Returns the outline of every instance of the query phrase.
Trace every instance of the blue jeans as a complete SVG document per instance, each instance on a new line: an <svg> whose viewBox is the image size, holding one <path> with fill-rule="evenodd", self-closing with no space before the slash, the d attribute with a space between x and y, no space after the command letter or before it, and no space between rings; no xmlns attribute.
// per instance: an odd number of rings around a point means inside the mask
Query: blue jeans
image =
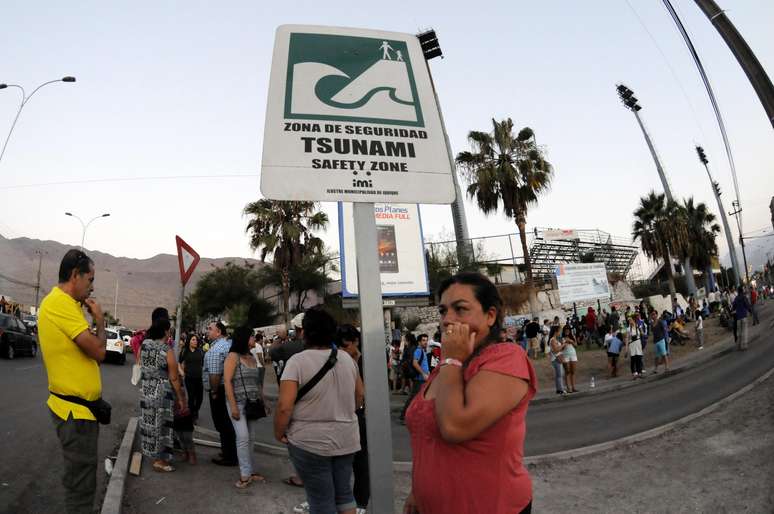
<svg viewBox="0 0 774 514"><path fill-rule="evenodd" d="M555 386L557 392L564 391L563 383L562 379L563 375L563 368L561 363L558 358L552 361L552 365L554 370Z"/></svg>
<svg viewBox="0 0 774 514"><path fill-rule="evenodd" d="M248 421L245 414L245 402L238 402L237 405L240 415L240 420L234 420L231 416L229 406L229 417L233 426L236 438L236 449L241 478L249 478L253 473L254 468L252 463L253 447L253 432L254 426L257 420L252 420Z"/></svg>
<svg viewBox="0 0 774 514"><path fill-rule="evenodd" d="M310 514L331 514L357 508L352 491L351 482L353 459L354 454L330 457L320 456L289 444L288 449L293 466L303 482L308 502L310 506Z"/></svg>

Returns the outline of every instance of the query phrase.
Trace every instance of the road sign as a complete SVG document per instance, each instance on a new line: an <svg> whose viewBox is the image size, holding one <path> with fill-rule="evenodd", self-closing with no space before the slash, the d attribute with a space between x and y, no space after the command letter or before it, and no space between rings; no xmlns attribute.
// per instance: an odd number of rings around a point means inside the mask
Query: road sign
<svg viewBox="0 0 774 514"><path fill-rule="evenodd" d="M180 275L182 285L185 286L190 278L194 270L200 261L200 257L198 253L180 237L176 235L176 242Z"/></svg>
<svg viewBox="0 0 774 514"><path fill-rule="evenodd" d="M268 198L282 200L425 203L451 203L455 197L451 165L448 157L443 127L426 63L416 35L370 30L298 25L279 26L276 34L264 131L261 180L261 191Z"/></svg>

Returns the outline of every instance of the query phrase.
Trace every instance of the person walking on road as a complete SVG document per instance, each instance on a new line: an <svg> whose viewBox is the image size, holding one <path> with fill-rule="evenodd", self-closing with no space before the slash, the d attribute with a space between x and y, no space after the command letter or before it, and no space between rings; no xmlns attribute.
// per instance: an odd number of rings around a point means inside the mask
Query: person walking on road
<svg viewBox="0 0 774 514"><path fill-rule="evenodd" d="M188 399L188 405L194 422L198 419L198 415L203 399L203 391L202 374L204 358L204 353L200 347L198 335L192 334L189 338L179 356L180 369L183 376Z"/></svg>
<svg viewBox="0 0 774 514"><path fill-rule="evenodd" d="M205 389L209 391L210 405L211 414L214 425L220 436L221 456L211 459L214 464L225 466L237 466L238 462L236 450L236 437L226 403L224 382L223 377L224 362L230 350L231 342L226 339L226 328L221 321L210 323L208 327L208 337L212 343L209 351L205 354L202 378Z"/></svg>
<svg viewBox="0 0 774 514"><path fill-rule="evenodd" d="M418 343L412 357L411 367L412 375L412 388L410 394L403 407L400 417L400 421L404 423L406 411L429 376L429 370L428 357L426 351L428 343L428 338L427 334L421 334L418 338Z"/></svg>
<svg viewBox="0 0 774 514"><path fill-rule="evenodd" d="M291 462L302 480L311 514L330 514L334 513L355 514L356 504L352 491L351 481L354 455L360 448L359 432L356 411L363 403L364 388L355 363L349 356L339 355L334 343L336 335L336 321L321 308L315 307L306 311L303 323L303 333L307 349L291 357L284 368L274 420L274 435L277 440L288 445Z"/></svg>
<svg viewBox="0 0 774 514"><path fill-rule="evenodd" d="M75 403L59 396L75 397L85 401L95 401L101 398L102 391L99 364L104 360L106 352L106 335L104 314L99 304L91 297L95 275L93 262L83 251L71 250L64 255L59 268L58 283L42 301L38 317L38 338L48 379L49 396L47 404L63 452L64 470L62 480L65 490L65 510L68 514L93 512L97 481L98 443L99 425L93 412L81 403ZM84 305L96 326L96 335L92 333L82 311Z"/></svg>
<svg viewBox="0 0 774 514"><path fill-rule="evenodd" d="M549 353L550 359L554 372L556 394L564 395L567 392L564 387L563 380L563 359L564 361L563 351L566 345L559 340L560 336L558 328L551 326L549 334Z"/></svg>
<svg viewBox="0 0 774 514"><path fill-rule="evenodd" d="M752 316L752 322L753 326L759 324L759 320L757 312L758 294L756 287L752 287L750 291L750 309Z"/></svg>
<svg viewBox="0 0 774 514"><path fill-rule="evenodd" d="M619 338L617 333L614 332L614 329L611 325L609 334L610 338L607 341L608 372L608 378L613 378L618 376L618 371L617 367L619 355L624 344Z"/></svg>
<svg viewBox="0 0 774 514"><path fill-rule="evenodd" d="M740 285L736 296L731 304L731 308L734 313L733 328L734 337L738 350L747 350L747 317L751 307L750 303L745 295L743 287Z"/></svg>
<svg viewBox="0 0 774 514"><path fill-rule="evenodd" d="M444 281L438 289L438 303L443 325L442 346L442 365L435 371L407 412L406 423L410 434L413 459L412 486L403 508L405 514L446 514L451 513L484 514L530 513L532 501L532 483L523 462L527 408L538 387L535 372L525 352L517 345L496 342L503 316L503 304L496 287L489 279L478 273L462 272Z"/></svg>
<svg viewBox="0 0 774 514"><path fill-rule="evenodd" d="M669 359L667 351L667 343L666 339L667 335L667 330L664 325L663 320L659 318L657 313L654 309L651 313L651 331L653 335L655 352L654 374L657 374L659 365L663 363L666 372L669 372Z"/></svg>
<svg viewBox="0 0 774 514"><path fill-rule="evenodd" d="M565 345L562 352L563 358L563 365L565 376L565 386L568 393L577 393L575 375L578 358L576 349L577 341L573 336L569 323L562 328L562 337L561 342Z"/></svg>
<svg viewBox="0 0 774 514"><path fill-rule="evenodd" d="M141 375L141 389L140 404L141 414L139 427L140 431L142 453L153 460L153 470L161 472L170 472L176 470L171 464L173 448L173 429L174 415L173 411L176 401L181 412L187 410L174 351L167 343L171 329L170 320L160 317L145 333L147 338L140 347ZM187 453L193 450L191 443L188 448L183 448Z"/></svg>
<svg viewBox="0 0 774 514"><path fill-rule="evenodd" d="M701 351L704 347L704 334L703 321L706 314L702 311L697 309L695 316L695 321L696 323L695 328L697 344L697 349Z"/></svg>
<svg viewBox="0 0 774 514"><path fill-rule="evenodd" d="M249 418L246 409L247 402L258 402L264 409L263 415L267 415L263 392L263 381L265 369L257 366L256 360L250 352L250 344L253 337L250 327L239 327L234 331L230 350L224 362L224 388L229 407L232 425L236 435L236 446L240 472L240 480L234 485L241 490L255 482L266 483L265 477L258 473L254 472L253 459L253 431L259 418Z"/></svg>
<svg viewBox="0 0 774 514"><path fill-rule="evenodd" d="M628 344L626 350L630 360L630 369L633 380L644 377L643 354L642 342L643 336L638 325L637 320L638 315L628 318Z"/></svg>

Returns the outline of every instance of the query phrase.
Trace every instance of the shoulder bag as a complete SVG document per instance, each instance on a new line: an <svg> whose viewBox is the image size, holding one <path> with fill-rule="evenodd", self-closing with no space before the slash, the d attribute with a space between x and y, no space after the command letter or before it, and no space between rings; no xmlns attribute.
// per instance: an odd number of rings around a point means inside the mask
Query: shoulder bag
<svg viewBox="0 0 774 514"><path fill-rule="evenodd" d="M319 371L313 376L311 380L302 386L298 391L295 403L297 403L312 389L316 386L319 382L335 365L337 361L337 348L333 344L329 357Z"/></svg>
<svg viewBox="0 0 774 514"><path fill-rule="evenodd" d="M252 400L248 397L242 373L241 369L242 365L240 356L240 361L238 362L240 377L245 395L245 416L247 420L255 420L263 418L267 416L264 403L261 398L254 400Z"/></svg>

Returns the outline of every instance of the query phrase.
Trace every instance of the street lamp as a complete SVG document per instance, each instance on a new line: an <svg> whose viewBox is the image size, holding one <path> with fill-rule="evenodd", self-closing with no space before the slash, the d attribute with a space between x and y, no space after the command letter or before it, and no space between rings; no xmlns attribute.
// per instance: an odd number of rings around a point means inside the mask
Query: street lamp
<svg viewBox="0 0 774 514"><path fill-rule="evenodd" d="M52 80L44 83L35 88L28 97L23 87L19 85L0 83L0 90L10 87L14 87L20 89L22 93L22 101L10 129L2 148L0 152L0 162L1 162L8 143L18 120L22 110L27 103L37 91L46 85L61 82L72 83L76 82L76 78L71 76L66 76L60 79Z"/></svg>
<svg viewBox="0 0 774 514"><path fill-rule="evenodd" d="M667 200L673 203L674 199L665 172L661 164L650 137L638 113L642 108L639 103L632 90L620 83L616 88L620 98L625 107L633 112L643 134L656 166ZM696 294L696 287L693 275L693 270L688 257L683 261L683 269L686 279L689 294ZM669 266L673 265L670 258Z"/></svg>
<svg viewBox="0 0 774 514"><path fill-rule="evenodd" d="M739 200L732 201L732 205L735 209L735 211L728 214L735 217L737 222L740 238L740 243L742 251L746 281L748 285L750 284L749 271L746 256L746 251L745 247L744 238L742 232L740 217L742 210Z"/></svg>
<svg viewBox="0 0 774 514"><path fill-rule="evenodd" d="M84 224L83 220L80 217L69 212L65 212L66 217L67 216L73 217L81 223L82 227L82 242L80 248L83 251L84 246L86 231L89 225L94 221L100 218L111 216L109 213L102 214L93 218L87 223Z"/></svg>

